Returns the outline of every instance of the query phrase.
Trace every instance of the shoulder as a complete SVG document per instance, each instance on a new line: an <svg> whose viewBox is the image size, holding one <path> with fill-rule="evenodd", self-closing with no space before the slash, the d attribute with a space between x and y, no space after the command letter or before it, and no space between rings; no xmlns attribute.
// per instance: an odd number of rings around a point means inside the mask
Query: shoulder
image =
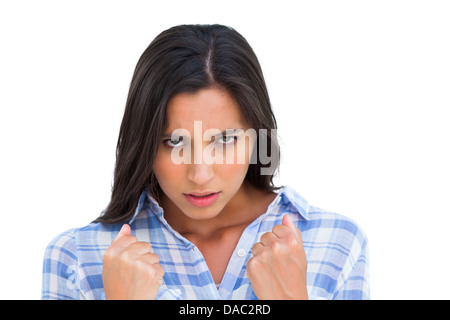
<svg viewBox="0 0 450 320"><path fill-rule="evenodd" d="M80 228L73 228L65 231L59 234L52 239L47 246L45 253L45 259L48 259L62 261L71 261L74 263L79 260L82 263L89 263L98 262L104 251L109 246L116 235L120 230L121 224L115 224L107 225L99 223L92 223Z"/></svg>
<svg viewBox="0 0 450 320"><path fill-rule="evenodd" d="M337 242L349 249L355 246L362 248L366 246L368 241L367 237L361 226L352 219L344 215L324 210L310 205L308 214L309 220L306 226L307 228L318 229L314 231L318 232L319 239Z"/></svg>
<svg viewBox="0 0 450 320"><path fill-rule="evenodd" d="M76 247L75 234L77 229L73 228L65 231L59 234L52 239L49 243L46 248L45 255L46 259L55 259L56 256L60 259L71 260L77 261L76 252Z"/></svg>
<svg viewBox="0 0 450 320"><path fill-rule="evenodd" d="M88 247L99 248L103 245L110 245L111 242L115 235L120 229L120 225L106 225L99 223L91 223L84 227L78 228L73 228L60 233L51 240L47 246L46 251L51 251L60 250L76 259L77 253L81 247L82 251Z"/></svg>
<svg viewBox="0 0 450 320"><path fill-rule="evenodd" d="M59 234L50 241L45 250L43 269L42 299L102 299L102 281L101 277L102 269L102 261L103 253L109 245L117 232L118 225L105 225L97 223L93 223L84 227L70 229Z"/></svg>
<svg viewBox="0 0 450 320"><path fill-rule="evenodd" d="M80 299L80 292L77 290L73 290L71 279L73 279L74 270L76 270L78 265L77 250L75 239L75 229L70 229L54 237L47 246L45 251L43 265L42 292L42 299Z"/></svg>
<svg viewBox="0 0 450 320"><path fill-rule="evenodd" d="M313 242L333 242L338 243L346 248L353 246L353 241L361 247L365 246L367 242L367 237L360 225L350 218L344 215L322 209L312 205L290 186L284 186L282 196L279 201L284 212L291 212L293 221L297 221L298 226L302 232L309 236Z"/></svg>
<svg viewBox="0 0 450 320"><path fill-rule="evenodd" d="M309 213L309 220L303 224L302 234L304 246L308 259L309 291L312 299L365 299L369 297L368 281L369 277L368 270L368 239L362 228L353 220L346 216L311 206Z"/></svg>
<svg viewBox="0 0 450 320"><path fill-rule="evenodd" d="M368 239L360 225L350 218L341 214L331 212L315 207L310 207L309 216L310 220L304 225L305 230L302 234L308 262L308 274L309 294L311 299L369 299L369 274Z"/></svg>
<svg viewBox="0 0 450 320"><path fill-rule="evenodd" d="M368 282L368 238L359 224L347 216L333 212L311 205L292 188L285 188L280 202L283 213L289 213L301 232L308 265L308 290L311 298L318 299L333 299L353 297L356 299L369 297Z"/></svg>

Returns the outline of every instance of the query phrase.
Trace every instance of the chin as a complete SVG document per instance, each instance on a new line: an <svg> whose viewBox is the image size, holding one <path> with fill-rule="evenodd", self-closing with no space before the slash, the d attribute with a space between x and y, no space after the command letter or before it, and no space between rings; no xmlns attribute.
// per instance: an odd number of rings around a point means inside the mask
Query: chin
<svg viewBox="0 0 450 320"><path fill-rule="evenodd" d="M185 215L191 219L196 220L204 220L213 218L220 214L220 210L216 209L208 208L187 208L184 210L182 210Z"/></svg>
<svg viewBox="0 0 450 320"><path fill-rule="evenodd" d="M179 207L184 214L191 219L196 220L204 220L214 218L220 214L223 209L224 206L219 203L215 203L207 207L197 207L189 203L185 203L182 207Z"/></svg>

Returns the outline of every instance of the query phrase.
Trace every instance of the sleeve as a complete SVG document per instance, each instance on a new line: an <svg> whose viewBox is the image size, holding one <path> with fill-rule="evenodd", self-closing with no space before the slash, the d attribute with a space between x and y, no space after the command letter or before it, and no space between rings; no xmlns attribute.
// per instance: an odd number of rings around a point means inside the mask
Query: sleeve
<svg viewBox="0 0 450 320"><path fill-rule="evenodd" d="M368 243L367 239L363 234L363 240L361 248L360 246L359 254L355 255L357 258L352 262L353 266L350 272L346 275L342 285L338 288L334 294L333 299L338 300L370 300L369 279L369 270Z"/></svg>
<svg viewBox="0 0 450 320"><path fill-rule="evenodd" d="M79 265L76 253L77 249L74 234L74 228L59 235L52 240L47 247L44 254L43 271L41 300L79 300L84 298L79 286L79 274L78 276Z"/></svg>

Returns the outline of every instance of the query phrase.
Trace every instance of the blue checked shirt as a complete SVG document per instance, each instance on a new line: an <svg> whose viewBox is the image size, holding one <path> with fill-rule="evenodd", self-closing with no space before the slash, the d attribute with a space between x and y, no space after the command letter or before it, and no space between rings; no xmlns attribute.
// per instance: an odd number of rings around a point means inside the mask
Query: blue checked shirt
<svg viewBox="0 0 450 320"><path fill-rule="evenodd" d="M153 252L159 256L161 264L165 271L163 283L158 292L157 299L257 299L246 275L246 265L251 256L251 249L264 233L271 231L274 226L280 224L283 215L288 213L301 232L307 260L307 290L310 299L369 299L367 242L367 238L357 224L346 217L311 206L289 186L283 186L265 213L252 222L244 231L231 257L219 288L215 284L202 254L195 245L171 228L164 218L162 208L146 192L142 193L134 215L130 222L132 233L140 241L146 241L151 244ZM66 231L54 238L48 246L45 253L43 271L42 299L105 299L102 280L102 257L123 224L109 224L91 223L85 227Z"/></svg>

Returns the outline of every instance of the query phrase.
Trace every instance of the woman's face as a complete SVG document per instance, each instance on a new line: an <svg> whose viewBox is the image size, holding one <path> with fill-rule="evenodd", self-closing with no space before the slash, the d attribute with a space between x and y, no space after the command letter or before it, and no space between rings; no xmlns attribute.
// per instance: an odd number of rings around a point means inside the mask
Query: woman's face
<svg viewBox="0 0 450 320"><path fill-rule="evenodd" d="M248 169L250 157L256 137L244 133L252 130L246 121L239 106L228 92L217 88L201 89L195 94L182 93L177 95L168 103L167 118L168 123L164 138L160 141L153 169L159 184L164 193L162 202L175 206L190 219L209 219L218 215L240 190ZM228 129L242 129L238 131L229 130L229 135L221 135ZM199 196L212 193L212 195L204 197Z"/></svg>

